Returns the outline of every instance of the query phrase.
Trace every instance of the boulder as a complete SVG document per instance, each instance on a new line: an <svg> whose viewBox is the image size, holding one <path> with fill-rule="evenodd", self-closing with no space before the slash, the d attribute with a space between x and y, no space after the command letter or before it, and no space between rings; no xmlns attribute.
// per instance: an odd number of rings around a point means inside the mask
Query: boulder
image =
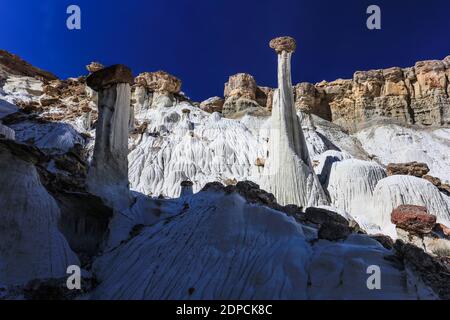
<svg viewBox="0 0 450 320"><path fill-rule="evenodd" d="M127 83L131 85L134 81L131 70L127 67L123 65L118 64L97 71L88 76L86 80L86 84L95 91L99 91L101 89L114 84Z"/></svg>
<svg viewBox="0 0 450 320"><path fill-rule="evenodd" d="M420 178L427 174L430 170L427 164L425 163L414 162L416 161L408 163L392 163L388 164L387 168L386 168L388 176L397 175L410 175L415 176Z"/></svg>
<svg viewBox="0 0 450 320"><path fill-rule="evenodd" d="M399 228L415 233L422 234L426 234L431 232L436 222L436 217L428 213L426 207L413 205L401 205L393 210L391 216L391 221Z"/></svg>
<svg viewBox="0 0 450 320"><path fill-rule="evenodd" d="M98 71L104 68L104 65L98 62L91 62L90 64L86 66L86 69L91 73L97 72Z"/></svg>

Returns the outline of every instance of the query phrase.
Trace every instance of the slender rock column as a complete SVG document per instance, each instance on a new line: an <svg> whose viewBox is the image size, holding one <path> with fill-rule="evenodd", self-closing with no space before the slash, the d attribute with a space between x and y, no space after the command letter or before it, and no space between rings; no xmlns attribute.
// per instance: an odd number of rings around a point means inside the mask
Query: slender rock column
<svg viewBox="0 0 450 320"><path fill-rule="evenodd" d="M281 37L272 40L269 45L278 53L278 88L274 94L271 122L271 131L269 141L268 155L264 171L262 186L274 193L279 204L294 204L305 207L328 203L327 198L312 168L305 139L301 128L300 121L296 113L294 102L293 90L291 78L291 57L296 47L295 39L288 37Z"/></svg>
<svg viewBox="0 0 450 320"><path fill-rule="evenodd" d="M128 140L130 112L130 86L133 82L133 77L130 69L122 65L115 65L92 73L87 79L87 85L98 93L98 119L96 129L96 137L93 157L89 171L87 181L88 191L101 197L107 202L115 207L119 207L126 206L130 198L129 193L128 170Z"/></svg>

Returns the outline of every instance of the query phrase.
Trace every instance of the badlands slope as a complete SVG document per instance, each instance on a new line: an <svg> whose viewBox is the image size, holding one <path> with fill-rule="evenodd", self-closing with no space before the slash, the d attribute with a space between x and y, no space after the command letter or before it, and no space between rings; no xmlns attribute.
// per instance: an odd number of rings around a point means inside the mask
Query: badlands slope
<svg viewBox="0 0 450 320"><path fill-rule="evenodd" d="M69 79L68 89L59 88L58 104L49 100L50 87L59 87L55 80L26 75L5 73L0 91L1 179L0 218L1 241L0 252L0 285L14 286L13 295L30 280L64 277L66 266L81 263L87 277L94 277L99 285L81 297L95 299L434 299L450 297L448 289L440 287L445 267L431 257L435 276L428 275L411 256L425 259L406 243L385 244L386 236L396 239L399 235L390 218L391 211L402 204L422 205L444 225L450 228L450 198L427 180L410 176L387 176L386 164L417 161L426 163L431 170L429 174L448 184L450 177L450 129L443 127L422 127L387 121L372 122L352 135L334 123L297 111L310 162L327 200L316 212L316 218L309 216L306 207L278 204L272 196L251 183L235 184L241 180L263 185L268 173L263 168L270 148L268 140L274 130L270 117L249 113L235 119L226 118L218 112L206 112L188 99L159 88L132 89L132 118L118 121L129 126L128 157L129 203L118 201L123 195L105 195L85 188L85 171L93 155L96 132L98 95L86 86L84 78ZM367 286L367 268L374 264L382 269L382 289L370 291ZM85 200L85 208L76 205L77 196ZM186 181L192 181L192 192L181 185Z"/></svg>

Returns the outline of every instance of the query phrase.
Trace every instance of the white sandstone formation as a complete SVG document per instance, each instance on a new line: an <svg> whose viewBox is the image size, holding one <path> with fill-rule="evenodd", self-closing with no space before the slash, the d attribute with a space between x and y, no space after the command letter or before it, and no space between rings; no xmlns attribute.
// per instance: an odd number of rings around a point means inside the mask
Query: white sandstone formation
<svg viewBox="0 0 450 320"><path fill-rule="evenodd" d="M79 265L78 259L72 251L64 237L58 229L58 222L60 218L60 210L57 203L40 182L40 178L33 164L14 155L3 143L0 147L0 277L0 284L25 284L32 279L43 278L56 278L65 276L67 267L73 264ZM20 150L21 154L27 155L27 150ZM20 149L20 145L12 146Z"/></svg>
<svg viewBox="0 0 450 320"><path fill-rule="evenodd" d="M315 157L313 161L314 165L314 171L318 176L319 180L323 186L326 186L333 164L336 162L351 158L351 156L344 152L333 150L328 150Z"/></svg>
<svg viewBox="0 0 450 320"><path fill-rule="evenodd" d="M371 221L377 221L382 228L383 232L395 238L396 236L395 225L391 223L391 214L394 209L403 204L425 206L429 213L437 217L437 222L450 227L450 198L442 193L430 182L424 179L412 176L394 175L380 180L376 186L373 193L373 204L370 211Z"/></svg>
<svg viewBox="0 0 450 320"><path fill-rule="evenodd" d="M135 90L133 98L134 102L134 107L136 110L136 114L138 114L150 107L155 108L161 107L161 108L173 106L177 100L175 96L181 93L181 86L182 82L174 76L163 71L158 71L156 72L144 72L138 75L135 79Z"/></svg>
<svg viewBox="0 0 450 320"><path fill-rule="evenodd" d="M381 219L372 219L369 212L374 190L378 182L382 179L386 177L386 173L383 167L373 162L355 159L348 159L334 162L331 167L326 184L328 192L330 196L331 202L336 208L346 211L367 231L371 230L376 231L382 224Z"/></svg>
<svg viewBox="0 0 450 320"><path fill-rule="evenodd" d="M142 229L140 233L96 260L93 269L100 282L90 298L97 299L317 299L324 298L335 299L342 298L371 299L408 299L417 298L416 288L408 285L408 275L385 258L393 253L365 235L352 235L344 242L317 241L313 246L308 242L309 238L317 239L317 229L305 227L283 213L257 204L250 204L237 193L226 194L221 191L207 190L183 199L183 209L160 221ZM371 265L378 265L383 271L383 285L380 290L367 290L367 268ZM181 203L177 200L163 200L164 202Z"/></svg>
<svg viewBox="0 0 450 320"><path fill-rule="evenodd" d="M130 84L134 81L131 72L127 67L121 65L114 65L91 74L87 79L87 84L94 90L98 92L98 119L96 129L96 134L94 152L86 183L89 191L94 194L99 196L112 205L119 208L123 206L127 207L129 203L128 162L127 158L128 154L128 142L130 111Z"/></svg>
<svg viewBox="0 0 450 320"><path fill-rule="evenodd" d="M372 126L364 129L355 134L366 151L370 154L375 155L380 162L384 165L391 163L402 163L414 161L426 163L430 169L430 175L440 178L441 180L450 182L450 163L449 159L450 151L450 128L438 128L408 127L395 124L376 124Z"/></svg>
<svg viewBox="0 0 450 320"><path fill-rule="evenodd" d="M327 200L319 181L312 168L306 143L294 105L291 77L291 56L295 48L295 40L289 37L275 38L270 42L270 46L278 52L278 88L274 94L267 159L265 163L262 187L273 193L281 205L294 204L304 207L326 204Z"/></svg>

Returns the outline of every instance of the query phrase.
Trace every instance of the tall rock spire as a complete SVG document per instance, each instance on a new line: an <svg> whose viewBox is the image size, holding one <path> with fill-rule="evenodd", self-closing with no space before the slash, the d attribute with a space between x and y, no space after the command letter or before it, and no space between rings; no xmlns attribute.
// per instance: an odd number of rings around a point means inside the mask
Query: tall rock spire
<svg viewBox="0 0 450 320"><path fill-rule="evenodd" d="M290 37L281 37L270 40L270 47L276 51L278 56L278 88L274 94L268 153L262 185L273 193L281 205L294 204L304 207L327 203L327 198L312 168L306 143L295 108L291 76L291 57L296 48L295 40Z"/></svg>
<svg viewBox="0 0 450 320"><path fill-rule="evenodd" d="M131 71L126 66L120 65L116 65L99 70L91 74L87 79L87 85L98 93L98 120L96 128L96 135L94 152L87 180L87 186L90 192L99 196L115 207L120 207L129 200L128 173L128 129L130 114L130 86L133 82L133 77Z"/></svg>

